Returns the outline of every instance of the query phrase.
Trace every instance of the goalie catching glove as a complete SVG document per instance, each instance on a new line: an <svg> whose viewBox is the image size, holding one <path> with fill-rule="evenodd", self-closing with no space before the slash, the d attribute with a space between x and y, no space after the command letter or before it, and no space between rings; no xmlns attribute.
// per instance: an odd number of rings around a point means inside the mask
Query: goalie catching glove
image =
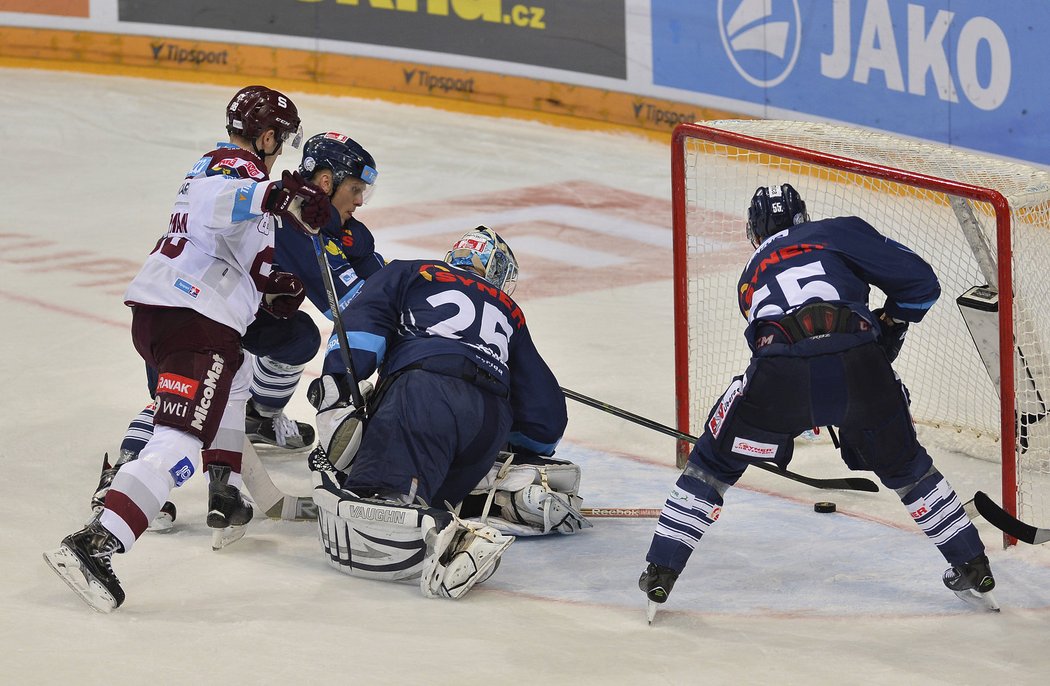
<svg viewBox="0 0 1050 686"><path fill-rule="evenodd" d="M316 422L319 444L323 447L334 467L341 472L347 472L360 446L366 420L366 407L354 407L349 381L345 375L326 374L312 381L308 390L308 401L317 409ZM368 381L360 381L359 386L361 396L365 405L373 391L373 385Z"/></svg>

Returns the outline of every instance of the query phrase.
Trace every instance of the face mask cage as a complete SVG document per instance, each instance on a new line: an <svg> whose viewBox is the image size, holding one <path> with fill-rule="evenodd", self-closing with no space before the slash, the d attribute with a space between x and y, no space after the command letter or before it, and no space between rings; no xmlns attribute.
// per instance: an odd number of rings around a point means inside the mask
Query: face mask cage
<svg viewBox="0 0 1050 686"><path fill-rule="evenodd" d="M506 251L497 249L493 239L483 234L469 234L459 240L446 255L445 261L452 266L470 270L509 295L513 292L517 277L517 266Z"/></svg>

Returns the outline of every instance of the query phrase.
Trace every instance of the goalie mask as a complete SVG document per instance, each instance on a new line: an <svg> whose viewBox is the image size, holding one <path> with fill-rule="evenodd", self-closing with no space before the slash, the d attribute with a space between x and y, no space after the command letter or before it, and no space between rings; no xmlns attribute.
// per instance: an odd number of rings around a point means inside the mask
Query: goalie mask
<svg viewBox="0 0 1050 686"><path fill-rule="evenodd" d="M778 186L759 187L752 197L748 211L747 227L746 231L748 240L756 247L770 236L790 227L810 220L805 203L797 191L789 183Z"/></svg>
<svg viewBox="0 0 1050 686"><path fill-rule="evenodd" d="M297 149L302 142L303 133L297 109L292 100L280 92L261 85L252 85L242 89L235 94L226 109L227 131L230 135L239 135L253 142L268 130L273 129L277 139L281 144L286 143ZM274 154L277 150L269 152L254 150L261 157Z"/></svg>
<svg viewBox="0 0 1050 686"><path fill-rule="evenodd" d="M510 296L513 291L518 275L517 263L512 251L496 232L486 226L479 226L460 237L447 254L444 261L450 265L474 272Z"/></svg>
<svg viewBox="0 0 1050 686"><path fill-rule="evenodd" d="M337 132L327 132L310 137L304 146L302 162L299 167L299 172L308 179L319 170L328 169L333 173L334 188L338 187L346 178L356 178L368 185L364 193L363 202L367 202L374 188L378 175L374 158L357 142L345 135Z"/></svg>

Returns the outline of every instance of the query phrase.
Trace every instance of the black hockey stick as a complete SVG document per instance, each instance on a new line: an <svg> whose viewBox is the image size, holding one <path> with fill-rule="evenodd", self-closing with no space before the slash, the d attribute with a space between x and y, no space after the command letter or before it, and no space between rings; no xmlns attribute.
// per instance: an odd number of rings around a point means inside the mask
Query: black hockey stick
<svg viewBox="0 0 1050 686"><path fill-rule="evenodd" d="M979 513L991 524L1005 533L1019 540L1032 545L1040 544L1050 541L1050 529L1038 528L1018 520L1007 512L982 491L977 491L974 496L973 503Z"/></svg>
<svg viewBox="0 0 1050 686"><path fill-rule="evenodd" d="M878 486L871 480L861 477L829 478L831 479L808 477L758 461L749 463L758 468L819 489L854 490L868 492L878 492ZM697 442L699 438L684 433L665 425L562 387L562 392L568 398L670 436L693 443Z"/></svg>
<svg viewBox="0 0 1050 686"><path fill-rule="evenodd" d="M332 314L332 318L339 344L341 356L347 369L351 396L355 407L364 410L365 404L359 388L353 369L352 359L346 333L342 321L338 299L334 286L331 269L323 249L320 234L314 234L312 238L320 272Z"/></svg>

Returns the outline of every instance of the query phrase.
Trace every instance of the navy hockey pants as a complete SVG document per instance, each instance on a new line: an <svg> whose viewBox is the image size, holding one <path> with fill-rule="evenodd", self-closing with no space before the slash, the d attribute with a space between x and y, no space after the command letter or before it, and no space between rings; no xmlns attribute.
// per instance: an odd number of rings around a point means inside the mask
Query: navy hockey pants
<svg viewBox="0 0 1050 686"><path fill-rule="evenodd" d="M752 460L768 460L785 467L790 460L794 438L807 429L828 425L839 426L843 461L852 469L873 471L887 487L895 489L917 482L933 464L931 458L917 440L910 414L906 393L881 349L873 342L839 352L808 357L754 356L742 380L738 377L710 413L702 436L688 459L729 486L735 483Z"/></svg>
<svg viewBox="0 0 1050 686"><path fill-rule="evenodd" d="M390 382L368 422L359 451L342 486L362 496L377 494L385 496L414 495L433 507L444 507L446 501L454 506L462 501L492 467L509 434L512 416L508 399L463 379L420 369L413 369L399 374Z"/></svg>

